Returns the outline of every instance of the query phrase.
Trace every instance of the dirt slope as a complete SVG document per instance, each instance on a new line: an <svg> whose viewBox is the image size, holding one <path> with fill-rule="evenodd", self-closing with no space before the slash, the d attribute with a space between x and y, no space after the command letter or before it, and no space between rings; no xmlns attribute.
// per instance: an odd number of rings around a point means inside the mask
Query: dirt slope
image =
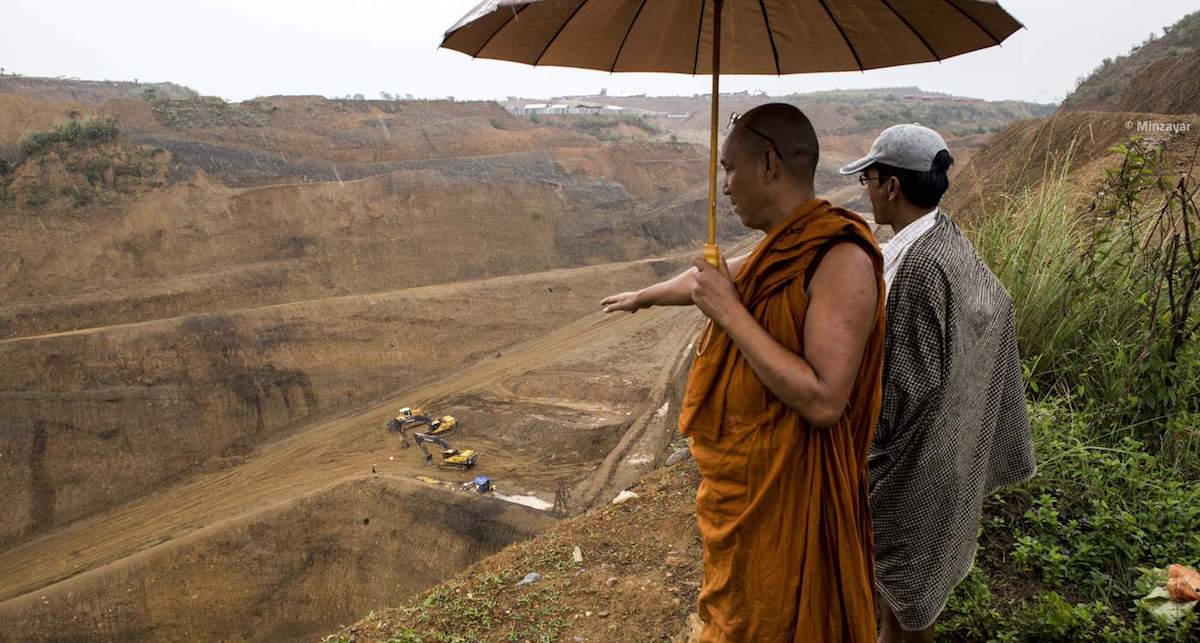
<svg viewBox="0 0 1200 643"><path fill-rule="evenodd" d="M689 612L693 612L702 573L699 533L694 519L695 491L700 479L693 462L689 461L648 474L631 487L640 497L617 506L607 505L557 525L529 541L515 544L471 567L428 592L396 606L376 608L361 620L322 640L330 642L381 643L398 640L445 640L456 635L470 641L668 642L683 639ZM532 585L518 587L515 583L534 571L544 579ZM582 562L574 562L575 546L580 550Z"/></svg>
<svg viewBox="0 0 1200 643"><path fill-rule="evenodd" d="M5 75L0 77L0 93L9 94L24 94L43 101L74 101L87 104L99 105L109 100L123 98L142 98L150 94L163 98L174 98L178 99L198 97L197 93L189 88L170 82L139 83L124 81L102 81Z"/></svg>
<svg viewBox="0 0 1200 643"><path fill-rule="evenodd" d="M513 119L493 104L358 104L317 99L277 99L279 106L264 123L247 123L223 113L220 125L167 127L148 102L139 105L165 133L150 135L127 108L118 121L123 138L170 161L164 185L123 194L87 173L93 165L125 166L95 149L65 157L61 148L26 160L0 179L0 230L14 254L0 265L0 336L12 337L259 305L635 259L695 247L704 234L703 210L705 157L690 145L623 143L600 145L592 138ZM722 216L720 233L726 239L738 233L736 222ZM442 107L450 113L441 121L434 117Z"/></svg>
<svg viewBox="0 0 1200 643"><path fill-rule="evenodd" d="M1188 160L1200 142L1200 115L1171 116L1141 113L1065 112L1052 117L1018 122L993 135L985 147L972 155L972 159L952 181L952 186L942 202L948 211L963 220L985 215L990 210L1002 207L1006 199L1026 188L1036 189L1051 171L1060 171L1069 160L1068 179L1079 190L1075 206L1085 207L1104 175L1104 168L1112 167L1119 155L1110 149L1136 135L1163 145L1165 162L1180 172L1188 172ZM1137 123L1171 122L1179 124L1178 131L1138 132Z"/></svg>
<svg viewBox="0 0 1200 643"><path fill-rule="evenodd" d="M636 262L410 289L368 296L349 296L0 341L0 358L10 365L0 376L0 412L9 420L9 430L0 435L0 451L9 464L0 473L0 484L11 500L0 509L0 543L26 537L135 497L184 475L240 463L254 447L462 368L595 311L599 295L653 282L684 267L684 256L670 261ZM531 383L522 392L532 396Z"/></svg>
<svg viewBox="0 0 1200 643"><path fill-rule="evenodd" d="M1197 81L1200 76L1200 49L1194 49L1188 52L1154 62L1143 72L1134 77L1118 103L1118 111L1139 111L1163 114L1200 114L1200 85Z"/></svg>
<svg viewBox="0 0 1200 643"><path fill-rule="evenodd" d="M539 511L475 495L455 493L403 478L381 475L347 480L248 516L236 518L192 533L116 563L93 569L72 580L0 605L6 626L0 630L0 641L109 641L152 640L169 641L310 640L333 624L357 617L357 610L421 591L478 559L514 541L526 539L554 523L553 519Z"/></svg>
<svg viewBox="0 0 1200 643"><path fill-rule="evenodd" d="M619 317L593 314L451 376L407 391L358 413L323 424L250 453L241 464L191 478L148 497L25 540L0 552L0 614L19 641L38 631L29 593L88 591L91 576L72 577L86 570L122 570L131 556L205 528L220 536L224 521L252 514L339 482L365 475L374 464L379 475L406 477L430 473L414 449L403 450L382 427L400 404L420 404L462 416L465 426L450 439L481 453L481 464L473 474L438 474L460 482L477 472L492 475L503 489L518 493L530 491L547 501L560 481L572 488L571 505L579 510L590 505L605 482L617 470L632 477L651 468L672 432L660 401L686 364L682 358L697 325L694 310L669 309ZM239 565L239 559L214 555L209 562L219 571ZM87 624L93 613L109 605L78 605L75 614ZM156 633L126 629L123 633L153 640L171 640ZM214 602L220 597L201 593L196 600ZM152 610L150 601L128 609Z"/></svg>
<svg viewBox="0 0 1200 643"><path fill-rule="evenodd" d="M1162 36L1155 35L1133 48L1128 55L1105 60L1066 97L1060 107L1059 112L1089 111L1136 112L1175 114L1200 112L1200 95L1196 91L1195 76L1187 72L1195 69L1195 54L1200 48L1200 12L1195 12L1166 27ZM1181 79L1183 83L1171 83Z"/></svg>

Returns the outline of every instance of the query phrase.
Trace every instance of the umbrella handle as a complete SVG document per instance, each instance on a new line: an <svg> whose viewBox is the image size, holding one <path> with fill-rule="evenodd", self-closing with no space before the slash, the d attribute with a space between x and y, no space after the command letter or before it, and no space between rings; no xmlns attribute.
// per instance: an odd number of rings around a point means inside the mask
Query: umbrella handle
<svg viewBox="0 0 1200 643"><path fill-rule="evenodd" d="M719 267L720 252L716 242L716 191L717 169L717 136L719 101L720 51L721 13L723 0L714 0L712 89L711 100L710 143L708 216L708 238L703 250L704 260L714 267Z"/></svg>

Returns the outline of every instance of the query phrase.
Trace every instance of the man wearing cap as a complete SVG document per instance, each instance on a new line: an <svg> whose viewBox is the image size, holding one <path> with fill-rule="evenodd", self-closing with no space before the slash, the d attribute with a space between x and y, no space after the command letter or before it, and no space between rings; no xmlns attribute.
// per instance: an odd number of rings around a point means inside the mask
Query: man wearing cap
<svg viewBox="0 0 1200 643"><path fill-rule="evenodd" d="M880 642L933 641L934 624L954 587L965 577L973 562L984 499L1002 485L1029 479L1036 470L1011 298L958 227L937 205L949 185L947 172L953 161L942 137L930 128L905 124L888 128L875 140L867 156L840 169L842 174L861 174L877 223L890 225L896 236L883 248L887 323L885 341L883 406L869 457L870 500L875 544L875 574L881 617Z"/></svg>

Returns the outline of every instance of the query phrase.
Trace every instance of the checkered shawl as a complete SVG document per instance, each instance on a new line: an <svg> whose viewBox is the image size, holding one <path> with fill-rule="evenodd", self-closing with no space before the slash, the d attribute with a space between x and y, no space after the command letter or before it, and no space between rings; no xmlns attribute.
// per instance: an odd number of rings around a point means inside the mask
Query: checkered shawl
<svg viewBox="0 0 1200 643"><path fill-rule="evenodd" d="M878 591L905 630L922 630L934 623L954 587L965 577L974 559L984 499L1002 485L1025 480L1034 475L1035 463L1011 298L956 225L942 212L933 227L913 243L900 265L887 299L883 407L869 458L870 496L876 551L875 570Z"/></svg>

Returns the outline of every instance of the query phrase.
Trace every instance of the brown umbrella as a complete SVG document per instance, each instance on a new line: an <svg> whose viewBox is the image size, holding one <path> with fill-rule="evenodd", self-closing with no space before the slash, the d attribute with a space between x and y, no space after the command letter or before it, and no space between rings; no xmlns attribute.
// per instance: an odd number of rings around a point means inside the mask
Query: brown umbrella
<svg viewBox="0 0 1200 643"><path fill-rule="evenodd" d="M479 57L532 64L585 68L617 72L668 72L712 75L708 240L704 255L716 265L715 222L719 73L770 74L863 70L943 59L999 44L1022 26L993 0L485 0L446 32L441 46Z"/></svg>

